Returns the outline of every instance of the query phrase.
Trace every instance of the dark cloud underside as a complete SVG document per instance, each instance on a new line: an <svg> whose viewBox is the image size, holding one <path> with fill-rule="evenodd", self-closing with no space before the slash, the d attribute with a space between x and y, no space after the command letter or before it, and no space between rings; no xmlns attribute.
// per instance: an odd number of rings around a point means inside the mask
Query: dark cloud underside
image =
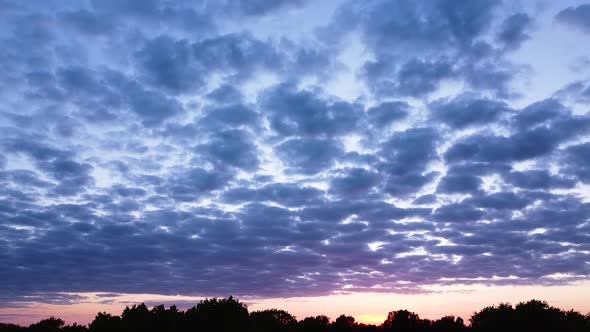
<svg viewBox="0 0 590 332"><path fill-rule="evenodd" d="M535 18L524 10L516 12L499 1L341 1L332 18L325 18L304 38L264 27L271 20L287 20L315 7L312 1L94 1L85 3L53 1L0 2L3 18L0 28L0 152L0 304L31 300L57 303L80 300L57 294L83 292L225 295L229 294L265 297L317 295L349 291L424 292L423 285L457 283L557 284L590 276L590 206L586 187L590 182L590 115L578 105L590 99L589 84L582 76L552 96L543 96L523 107L514 99L526 93L514 84L527 70L511 56L536 35ZM590 30L589 4L562 9L554 19L585 33ZM340 76L348 73L363 89L358 96L342 96ZM363 49L364 55L350 63L349 49Z"/></svg>

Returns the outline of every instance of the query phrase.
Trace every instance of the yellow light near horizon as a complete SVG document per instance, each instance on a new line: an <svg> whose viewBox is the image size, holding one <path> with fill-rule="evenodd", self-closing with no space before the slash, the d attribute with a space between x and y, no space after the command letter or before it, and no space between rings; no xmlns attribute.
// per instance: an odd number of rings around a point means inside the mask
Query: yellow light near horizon
<svg viewBox="0 0 590 332"><path fill-rule="evenodd" d="M364 293L330 295L313 297L274 298L270 299L238 298L247 305L250 311L269 309L273 308L285 310L300 319L323 314L334 320L341 314L352 316L359 322L369 324L381 324L385 319L389 311L405 309L415 312L422 318L437 319L446 315L460 316L467 322L472 314L487 306L503 302L516 303L533 299L544 300L553 306L566 310L573 309L584 314L590 312L590 279L566 285L552 286L523 286L441 285L424 287L431 293L415 294ZM24 325L52 316L60 317L68 323L88 324L98 312L105 311L116 315L120 314L126 305L144 302L155 303L160 302L195 305L204 297L178 295L174 296L147 294L121 294L110 298L102 296L98 293L80 293L88 298L80 303L69 305L58 305L34 303L18 308L10 308L0 309L3 322L9 321ZM183 309L187 306L178 305Z"/></svg>

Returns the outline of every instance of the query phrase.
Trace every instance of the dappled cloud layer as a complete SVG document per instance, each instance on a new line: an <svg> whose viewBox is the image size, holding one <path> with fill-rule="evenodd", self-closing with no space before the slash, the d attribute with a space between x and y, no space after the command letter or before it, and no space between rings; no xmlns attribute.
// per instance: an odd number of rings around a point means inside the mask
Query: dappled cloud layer
<svg viewBox="0 0 590 332"><path fill-rule="evenodd" d="M558 284L590 278L590 204L588 198L590 179L590 82L581 74L551 94L530 95L522 82L535 77L535 72L513 55L534 39L540 25L530 9L496 1L343 1L320 5L310 1L115 1L0 1L0 71L0 281L0 304L31 301L57 303L80 300L64 293L93 292L273 297L306 296L365 291L409 293L426 292L425 285L468 284ZM589 38L590 5L564 7L552 13L548 24ZM283 20L310 21L301 32L279 24Z"/></svg>

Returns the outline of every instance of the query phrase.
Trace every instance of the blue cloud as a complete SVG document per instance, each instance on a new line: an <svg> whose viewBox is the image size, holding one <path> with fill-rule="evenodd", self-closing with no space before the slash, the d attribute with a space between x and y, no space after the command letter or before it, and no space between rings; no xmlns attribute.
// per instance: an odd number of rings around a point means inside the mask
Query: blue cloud
<svg viewBox="0 0 590 332"><path fill-rule="evenodd" d="M537 78L513 52L543 33L543 22L529 11L517 12L498 1L341 1L329 22L317 18L332 6L304 1L97 1L62 3L58 1L2 3L6 18L0 22L0 88L0 254L1 306L18 306L25 300L50 303L74 303L82 299L59 296L60 292L148 293L223 296L230 294L259 297L304 296L379 289L391 292L425 292L425 285L475 281L486 284L548 284L560 282L546 277L556 273L587 276L589 206L580 191L590 180L589 118L582 105L589 99L587 78L574 71L575 79L553 94L524 89L523 80ZM563 10L556 19L584 30L584 5ZM494 280L494 276L515 276L520 279Z"/></svg>
<svg viewBox="0 0 590 332"><path fill-rule="evenodd" d="M460 96L450 100L438 100L430 104L430 109L433 119L441 121L451 127L460 129L474 125L483 125L492 123L499 118L502 114L511 111L506 103L490 100L477 98L473 96Z"/></svg>
<svg viewBox="0 0 590 332"><path fill-rule="evenodd" d="M564 23L572 26L581 30L585 32L590 32L590 25L589 21L590 15L590 4L583 4L576 7L569 7L564 9L558 13L555 17L558 22Z"/></svg>
<svg viewBox="0 0 590 332"><path fill-rule="evenodd" d="M399 121L407 117L410 113L411 106L406 103L399 101L394 102L386 102L370 108L366 111L371 124L377 127L383 127L388 125L394 122Z"/></svg>
<svg viewBox="0 0 590 332"><path fill-rule="evenodd" d="M282 84L264 92L261 97L260 103L269 117L271 128L281 135L288 136L330 136L348 134L352 133L359 125L363 113L359 105L351 104L344 101L329 101L310 91L298 91L290 84Z"/></svg>
<svg viewBox="0 0 590 332"><path fill-rule="evenodd" d="M532 19L527 13L517 13L508 17L502 22L500 30L497 33L496 39L503 44L505 48L510 50L519 48L523 42L531 38L528 32L532 24Z"/></svg>
<svg viewBox="0 0 590 332"><path fill-rule="evenodd" d="M477 192L482 184L482 181L479 177L471 175L449 174L442 178L437 187L437 192L448 193L472 193Z"/></svg>
<svg viewBox="0 0 590 332"><path fill-rule="evenodd" d="M284 160L291 171L311 175L326 170L335 164L336 160L340 158L343 154L341 144L334 140L329 139L307 138L290 139L282 143L275 148L280 158Z"/></svg>

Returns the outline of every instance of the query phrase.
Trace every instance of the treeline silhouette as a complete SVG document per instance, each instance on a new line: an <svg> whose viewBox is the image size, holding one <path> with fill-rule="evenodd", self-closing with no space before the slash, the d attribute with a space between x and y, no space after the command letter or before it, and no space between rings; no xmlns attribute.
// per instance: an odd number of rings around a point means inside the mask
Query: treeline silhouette
<svg viewBox="0 0 590 332"><path fill-rule="evenodd" d="M51 317L25 327L12 324L0 324L0 332L154 332L243 332L342 332L383 331L410 332L489 332L522 331L541 332L545 331L582 332L590 332L590 314L585 316L573 310L566 311L550 306L544 301L533 300L520 303L514 306L505 303L487 307L473 314L468 325L460 317L446 316L436 320L422 319L415 313L405 310L391 311L381 325L369 325L356 322L352 316L341 315L332 321L326 316L307 317L298 321L294 316L283 310L273 309L249 312L246 305L232 297L225 299L212 298L201 301L195 306L185 311L180 310L174 305L167 308L163 305L155 306L150 310L144 303L125 308L119 317L105 312L98 313L92 322L87 326L75 324L66 326L62 319Z"/></svg>

